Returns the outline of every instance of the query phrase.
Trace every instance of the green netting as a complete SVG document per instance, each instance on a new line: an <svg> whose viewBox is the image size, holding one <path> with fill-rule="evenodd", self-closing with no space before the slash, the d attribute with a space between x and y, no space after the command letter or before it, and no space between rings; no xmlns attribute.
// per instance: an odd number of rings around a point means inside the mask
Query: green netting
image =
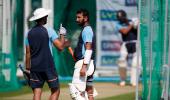
<svg viewBox="0 0 170 100"><path fill-rule="evenodd" d="M163 16L163 20L165 21L162 21L164 29L163 32L164 30L164 59L162 71L162 83L161 85L162 89L162 93L161 95L163 99L164 97L164 100L169 100L170 98L170 84L169 86L170 80L170 28L169 30L170 24L170 8L168 7L170 3L170 0L165 0L161 1L163 2L162 8Z"/></svg>
<svg viewBox="0 0 170 100"><path fill-rule="evenodd" d="M17 25L17 29L16 27L17 33L16 31L17 37L16 36L17 39L17 50L19 51L16 56L17 58L17 60L22 61L24 56L23 44L24 42L23 41L24 33L23 35L24 31L24 0L17 0L17 5L16 10L17 8L16 13L17 13L16 17L17 15L16 19ZM14 38L13 40L15 40Z"/></svg>
<svg viewBox="0 0 170 100"><path fill-rule="evenodd" d="M0 51L0 83L0 92L16 90L16 89L20 88L20 83L19 85L18 80L16 76L16 67L17 69L16 62L17 60L16 55L18 54L17 44L16 39L17 41L17 28L18 30L20 29L17 22L17 16L19 10L20 12L20 8L18 8L22 5L23 1L21 0L8 0L8 3L7 3L10 8L11 12L10 15L11 15L8 20L9 21L11 22L11 26L13 27L6 27L8 28L4 30L12 30L10 34L8 31L6 31L6 39L3 39L3 42L5 42L7 46L6 47L8 48L4 48L0 47L3 49L7 49L9 50L4 50L5 52ZM3 34L1 38L5 37ZM18 4L19 6L16 5ZM8 10L7 13L8 15ZM12 4L12 8L11 6Z"/></svg>
<svg viewBox="0 0 170 100"><path fill-rule="evenodd" d="M30 22L29 20L33 15L34 10L37 8L43 7L42 6L42 0L29 0L31 4L29 5L31 6L29 16L27 19L28 29L30 29L35 26L36 23L34 21Z"/></svg>
<svg viewBox="0 0 170 100"><path fill-rule="evenodd" d="M76 15L76 11L81 8L87 8L85 9L89 10L90 16L90 22L93 28L94 29L95 29L96 21L96 1L94 0L54 0L54 25L55 29L59 29L58 28L61 22L62 24L63 22L63 26L67 28L68 33L68 37L72 42L72 47L73 49L76 45L76 42L78 38L78 34L79 35L81 30L79 26L77 25L75 21ZM64 76L72 76L74 64L74 62L70 54L69 53L67 48L61 53L56 50L54 50L54 54L57 70L59 74L59 75Z"/></svg>
<svg viewBox="0 0 170 100"><path fill-rule="evenodd" d="M166 64L169 59L168 58L169 38L168 39L170 33L169 32L165 32L165 4L165 0L140 0L140 10L141 8L140 15L140 23L141 21L140 30L140 35L142 54L143 77L143 96L142 94L143 100L160 100L162 93L162 92L163 84L162 86L163 80L166 76L162 74L164 64ZM166 26L169 27L169 24ZM170 0L167 1L170 2ZM166 33L165 35L164 32Z"/></svg>

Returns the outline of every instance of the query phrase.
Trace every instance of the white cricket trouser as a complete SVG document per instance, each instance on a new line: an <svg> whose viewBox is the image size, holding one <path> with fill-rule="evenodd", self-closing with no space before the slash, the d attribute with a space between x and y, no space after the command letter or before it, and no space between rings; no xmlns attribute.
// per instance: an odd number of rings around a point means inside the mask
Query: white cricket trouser
<svg viewBox="0 0 170 100"><path fill-rule="evenodd" d="M139 66L137 63L137 56L136 52L134 53L133 54L131 65L130 79L130 83L133 85L136 85L136 81L137 75L136 76L137 72L136 74L137 68L138 66L138 71L140 69L141 65L141 53L139 56ZM127 49L125 45L127 44L125 43L123 43L120 50L120 58L118 60L118 65L119 67L123 67L126 68L128 66L126 58L127 58L128 54Z"/></svg>
<svg viewBox="0 0 170 100"><path fill-rule="evenodd" d="M83 63L83 60L78 60L80 61L77 61L74 68L75 68L74 71L73 77L72 79L72 83L69 84L70 88L70 92L73 99L78 100L88 100L88 97L86 92L85 92L87 83L87 76L91 76L94 72L94 64L93 62L95 61L91 60L89 65L87 67L86 75L84 77L80 76L80 71L82 67ZM96 96L97 95L97 91L94 89L93 97L94 96ZM85 94L84 98L83 96L82 98L81 93L85 93Z"/></svg>
<svg viewBox="0 0 170 100"><path fill-rule="evenodd" d="M74 71L72 82L73 84L77 84L76 85L80 92L81 90L81 92L85 91L86 87L87 76L88 76L92 75L94 71L94 67L93 60L91 60L89 66L88 64L86 75L84 77L80 76L80 71L82 67L83 63L83 60L78 60L80 61L77 61L74 68L75 68Z"/></svg>

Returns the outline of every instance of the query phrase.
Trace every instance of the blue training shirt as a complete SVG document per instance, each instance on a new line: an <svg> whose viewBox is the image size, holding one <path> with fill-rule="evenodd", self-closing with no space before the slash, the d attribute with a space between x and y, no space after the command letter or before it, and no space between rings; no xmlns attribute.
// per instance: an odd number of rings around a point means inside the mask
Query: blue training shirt
<svg viewBox="0 0 170 100"><path fill-rule="evenodd" d="M40 25L37 25L35 26L28 32L27 37L28 41L26 40L27 41L27 45L31 46L30 47L31 61L30 60L31 65L31 69L29 70L39 72L51 70L55 70L55 66L51 51L49 45L49 43L50 41L56 39L52 37L51 36L53 35L49 35L48 31L44 26Z"/></svg>
<svg viewBox="0 0 170 100"><path fill-rule="evenodd" d="M137 30L133 28L127 33L129 34L123 35L125 34L121 34L122 36L123 41L125 42L126 41L137 40ZM120 33L119 30L121 30L123 28L127 28L128 26L128 24L124 23L120 24L122 23L118 22L116 24L115 30L116 29L118 33ZM129 21L130 23L130 20Z"/></svg>
<svg viewBox="0 0 170 100"><path fill-rule="evenodd" d="M49 39L49 45L51 52L52 55L52 50L53 42L54 40L59 38L58 34L56 32L53 28L49 27L46 27L48 33ZM28 32L26 33L25 44L26 46L29 45L28 38Z"/></svg>
<svg viewBox="0 0 170 100"><path fill-rule="evenodd" d="M92 26L85 26L80 34L78 42L76 48L74 50L74 54L77 61L83 59L85 54L85 44L88 42L92 43L92 51L93 49L92 57L90 58L95 59L95 35L91 27Z"/></svg>
<svg viewBox="0 0 170 100"><path fill-rule="evenodd" d="M82 50L82 54L84 58L85 50L85 45L87 42L91 42L92 44L93 36L93 32L91 27L89 26L87 26L83 29L82 34L83 43L82 47L83 49Z"/></svg>
<svg viewBox="0 0 170 100"><path fill-rule="evenodd" d="M128 33L129 34L123 35L125 34L121 34L123 42L135 40L137 40L137 29L132 28ZM126 45L126 46L128 53L132 53L136 52L136 43L129 43L127 44ZM127 23L123 23L117 22L116 25L116 30L120 33L119 31L123 28L127 28L129 25ZM129 21L130 23L130 20Z"/></svg>

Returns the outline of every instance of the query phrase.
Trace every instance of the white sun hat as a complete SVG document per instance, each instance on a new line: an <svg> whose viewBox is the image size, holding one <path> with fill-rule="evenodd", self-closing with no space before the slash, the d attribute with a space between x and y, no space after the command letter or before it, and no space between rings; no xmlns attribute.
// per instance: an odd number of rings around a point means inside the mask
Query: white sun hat
<svg viewBox="0 0 170 100"><path fill-rule="evenodd" d="M34 11L33 15L29 20L29 21L33 21L44 17L50 14L51 12L51 10L49 9L42 8L38 8Z"/></svg>

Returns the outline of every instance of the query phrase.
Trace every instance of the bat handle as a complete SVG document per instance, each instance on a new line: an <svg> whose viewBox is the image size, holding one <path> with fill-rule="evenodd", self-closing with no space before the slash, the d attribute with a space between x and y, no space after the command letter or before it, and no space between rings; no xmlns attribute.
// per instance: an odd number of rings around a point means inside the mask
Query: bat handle
<svg viewBox="0 0 170 100"><path fill-rule="evenodd" d="M74 60L75 61L76 61L76 57L75 59L73 51L71 47L68 47L69 52L72 56Z"/></svg>
<svg viewBox="0 0 170 100"><path fill-rule="evenodd" d="M24 70L21 64L19 64L19 68L24 72Z"/></svg>

